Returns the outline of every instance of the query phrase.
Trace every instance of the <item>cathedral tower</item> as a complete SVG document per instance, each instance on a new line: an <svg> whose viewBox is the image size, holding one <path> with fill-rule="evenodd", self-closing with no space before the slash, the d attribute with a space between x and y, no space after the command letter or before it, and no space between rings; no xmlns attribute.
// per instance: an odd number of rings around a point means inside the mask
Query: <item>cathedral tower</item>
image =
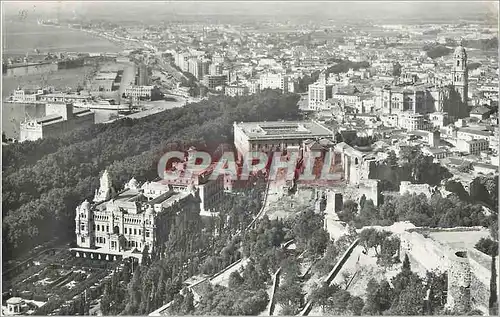
<svg viewBox="0 0 500 317"><path fill-rule="evenodd" d="M467 104L468 94L468 78L467 59L467 55L465 49L462 44L456 48L454 52L454 64L452 68L452 84L456 94L456 102L451 106L455 108L451 111L450 115L454 116L458 118L463 118L468 116L468 108Z"/></svg>

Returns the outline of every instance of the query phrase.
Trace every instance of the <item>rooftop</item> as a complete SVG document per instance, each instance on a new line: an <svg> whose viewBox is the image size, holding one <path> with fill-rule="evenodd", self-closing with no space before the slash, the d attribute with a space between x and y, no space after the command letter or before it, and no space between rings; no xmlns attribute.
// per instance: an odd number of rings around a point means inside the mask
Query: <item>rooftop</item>
<svg viewBox="0 0 500 317"><path fill-rule="evenodd" d="M250 139L264 139L287 138L292 138L296 139L307 138L332 137L334 132L317 122L311 121L302 121L298 122L284 121L278 121L276 122L244 122L234 124L235 128L240 130Z"/></svg>

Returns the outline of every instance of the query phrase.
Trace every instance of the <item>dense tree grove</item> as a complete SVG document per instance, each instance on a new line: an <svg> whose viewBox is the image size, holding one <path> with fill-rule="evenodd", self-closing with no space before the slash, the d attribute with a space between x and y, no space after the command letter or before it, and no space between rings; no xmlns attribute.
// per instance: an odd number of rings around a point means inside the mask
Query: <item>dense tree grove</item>
<svg viewBox="0 0 500 317"><path fill-rule="evenodd" d="M477 176L471 184L471 188L468 193L462 184L450 179L451 174L445 167L433 162L432 158L423 154L418 147L402 147L399 159L394 152L390 152L384 163L377 166L369 177L379 179L384 190L394 191L399 189L400 181L409 181L415 184L444 185L443 189L452 193L444 198L438 191L429 199L424 195L411 195L407 193L400 196L384 195L382 204L377 207L368 201L358 208L354 208L357 202L347 202L342 211L338 213L341 220L352 223L358 228L369 225L390 225L397 221L409 221L418 226L441 227L468 226L480 226L489 227L494 239L497 239L498 223L498 176ZM484 212L483 205L492 209L491 216Z"/></svg>
<svg viewBox="0 0 500 317"><path fill-rule="evenodd" d="M97 125L87 129L73 132L58 139L49 139L3 147L3 245L4 255L13 256L32 246L34 242L39 243L55 237L61 237L70 241L74 239L74 214L77 204L87 198L91 198L98 185L98 175L108 167L114 186L118 189L133 176L140 181L150 180L157 177L157 163L162 154L171 150L185 150L190 146L194 146L198 149L212 152L222 143L232 143L232 124L236 121L257 121L298 118L297 95L280 93L275 91L267 91L257 95L236 98L228 97L218 97L163 112L159 114L137 120L127 119L119 120L111 124Z"/></svg>
<svg viewBox="0 0 500 317"><path fill-rule="evenodd" d="M315 288L311 294L310 298L314 303L322 308L324 314L333 315L349 315L360 316L365 305L363 299L357 296L352 296L349 292L335 284L330 285L324 284L319 287Z"/></svg>
<svg viewBox="0 0 500 317"><path fill-rule="evenodd" d="M433 59L434 59L445 56L451 53L452 51L453 50L443 45L435 44L431 44L433 45L428 45L424 46L423 50L427 52L427 56Z"/></svg>
<svg viewBox="0 0 500 317"><path fill-rule="evenodd" d="M419 147L412 146L410 147L402 147L399 156L399 160L394 151L390 151L386 160L371 171L370 178L379 179L384 190L399 190L400 181L409 181L413 183L419 184L440 185L442 180L450 178L452 175L447 169L438 163L434 163L432 157L424 154Z"/></svg>
<svg viewBox="0 0 500 317"><path fill-rule="evenodd" d="M490 256L495 257L498 255L498 241L495 241L488 238L482 238L476 243L475 248L484 253Z"/></svg>
<svg viewBox="0 0 500 317"><path fill-rule="evenodd" d="M384 197L384 203L377 207L368 199L364 206L355 217L351 223L358 228L370 225L380 225L387 226L399 221L409 221L417 226L439 227L443 227L447 228L459 226L480 226L489 227L493 224L495 215L485 215L481 205L464 202L454 195L447 197L443 197L439 194L435 194L429 199L423 194L412 194L406 193L399 196L394 196L388 195Z"/></svg>
<svg viewBox="0 0 500 317"><path fill-rule="evenodd" d="M378 281L372 278L367 285L367 291L365 304L362 313L368 315L420 315L439 314L444 312L444 305L446 301L447 280L446 273L427 272L427 276L423 279L417 274L411 271L411 266L407 254L404 259L401 271L391 279L391 284L386 280ZM429 297L426 296L429 289Z"/></svg>
<svg viewBox="0 0 500 317"><path fill-rule="evenodd" d="M376 255L377 259L377 263L381 264L382 266L389 267L398 262L399 262L399 257L400 241L397 236L393 236L390 232L386 231L382 231L372 228L368 228L361 231L359 235L360 243L364 247L366 254L371 249L373 249Z"/></svg>

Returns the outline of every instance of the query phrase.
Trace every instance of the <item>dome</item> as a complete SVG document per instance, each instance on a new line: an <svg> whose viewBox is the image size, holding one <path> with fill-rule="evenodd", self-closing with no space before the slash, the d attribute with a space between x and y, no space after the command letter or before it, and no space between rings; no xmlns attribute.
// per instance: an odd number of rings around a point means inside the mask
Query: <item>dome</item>
<svg viewBox="0 0 500 317"><path fill-rule="evenodd" d="M137 189L139 188L139 184L137 180L134 178L133 178L127 183L126 187L130 189Z"/></svg>
<svg viewBox="0 0 500 317"><path fill-rule="evenodd" d="M90 203L86 200L81 204L81 208L84 210L89 210L90 208Z"/></svg>
<svg viewBox="0 0 500 317"><path fill-rule="evenodd" d="M6 300L7 304L13 305L16 305L24 303L24 300L22 298L18 297L13 297L9 298L7 301Z"/></svg>

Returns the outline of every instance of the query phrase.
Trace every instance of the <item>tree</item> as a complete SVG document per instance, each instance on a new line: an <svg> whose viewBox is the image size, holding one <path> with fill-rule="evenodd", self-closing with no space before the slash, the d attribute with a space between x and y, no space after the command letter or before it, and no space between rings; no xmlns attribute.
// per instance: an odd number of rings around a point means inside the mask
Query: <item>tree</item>
<svg viewBox="0 0 500 317"><path fill-rule="evenodd" d="M343 205L343 210L340 212L338 214L340 220L345 222L349 222L353 220L357 214L358 210L358 204L355 202L351 200L347 200Z"/></svg>
<svg viewBox="0 0 500 317"><path fill-rule="evenodd" d="M296 315L298 308L302 306L304 294L301 287L299 283L291 282L286 282L280 286L276 294L276 298L277 302L284 306L292 307Z"/></svg>
<svg viewBox="0 0 500 317"><path fill-rule="evenodd" d="M495 256L492 257L491 268L490 290L489 305L490 315L494 316L498 314L498 308L497 287L497 282L496 263Z"/></svg>
<svg viewBox="0 0 500 317"><path fill-rule="evenodd" d="M494 257L498 255L498 242L490 239L491 238L482 238L476 243L475 248L478 250L490 256Z"/></svg>
<svg viewBox="0 0 500 317"><path fill-rule="evenodd" d="M191 314L194 310L194 296L192 292L193 291L188 290L185 295L181 305L180 306L180 310L181 314L186 315Z"/></svg>
<svg viewBox="0 0 500 317"><path fill-rule="evenodd" d="M348 309L348 306L351 300L351 296L349 292L342 289L341 289L334 293L333 293L329 301L328 300L327 310L328 314L339 315L345 314Z"/></svg>
<svg viewBox="0 0 500 317"><path fill-rule="evenodd" d="M396 153L392 150L388 152L388 156L385 161L388 166L392 168L394 168L398 166L398 159Z"/></svg>
<svg viewBox="0 0 500 317"><path fill-rule="evenodd" d="M391 312L402 315L422 315L423 313L424 302L425 292L420 280L415 278L411 278L409 283L406 288L403 289L399 296L399 300L395 302L396 306L391 307Z"/></svg>
<svg viewBox="0 0 500 317"><path fill-rule="evenodd" d="M446 272L442 273L429 271L426 274L427 286L430 291L429 296L430 315L434 313L432 312L437 312L442 310L444 306L446 299L447 287L448 283L447 274Z"/></svg>
<svg viewBox="0 0 500 317"><path fill-rule="evenodd" d="M313 291L311 293L310 300L314 301L315 304L321 306L323 311L328 303L328 300L332 293L336 291L339 287L330 287L327 283L323 283L320 287L313 287Z"/></svg>
<svg viewBox="0 0 500 317"><path fill-rule="evenodd" d="M244 282L244 280L239 273L240 272L235 271L231 273L229 277L228 286L231 289L236 289L241 286Z"/></svg>
<svg viewBox="0 0 500 317"><path fill-rule="evenodd" d="M398 256L400 248L400 239L396 236L394 237L384 237L381 246L381 251L377 259L377 262L384 266L390 267L391 266L398 261Z"/></svg>
<svg viewBox="0 0 500 317"><path fill-rule="evenodd" d="M399 62L395 62L397 63L394 63L393 67L393 71L392 75L395 76L399 77L401 75L401 71L402 67L400 63Z"/></svg>
<svg viewBox="0 0 500 317"><path fill-rule="evenodd" d="M308 245L307 250L313 254L318 256L321 257L325 251L327 247L328 243L330 239L329 234L322 228L320 228L315 231L312 236L308 243Z"/></svg>
<svg viewBox="0 0 500 317"><path fill-rule="evenodd" d="M364 303L363 299L357 296L352 296L347 306L347 309L352 315L357 316L361 315L362 312L364 307Z"/></svg>
<svg viewBox="0 0 500 317"><path fill-rule="evenodd" d="M146 245L143 250L142 253L142 262L141 260L142 265L149 266L150 264L150 260L149 249L148 245Z"/></svg>
<svg viewBox="0 0 500 317"><path fill-rule="evenodd" d="M333 268L341 253L341 249L340 251L338 247L334 240L330 240L329 244L328 245L324 256L319 260L315 266L320 273L325 274L326 274Z"/></svg>

